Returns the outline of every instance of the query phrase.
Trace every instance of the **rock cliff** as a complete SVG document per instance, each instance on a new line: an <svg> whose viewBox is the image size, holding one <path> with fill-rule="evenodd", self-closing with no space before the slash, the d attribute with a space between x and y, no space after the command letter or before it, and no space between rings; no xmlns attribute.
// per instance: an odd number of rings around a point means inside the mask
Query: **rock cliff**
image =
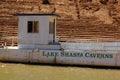
<svg viewBox="0 0 120 80"><path fill-rule="evenodd" d="M13 16L13 14L18 13L54 13L59 15L60 17L57 18L57 37L64 38L68 38L87 39L101 39L99 38L106 39L120 39L120 1L118 0L0 0L0 44L5 43L7 43L7 45L17 45L17 33L18 35L17 17ZM16 44L11 44L14 43Z"/></svg>

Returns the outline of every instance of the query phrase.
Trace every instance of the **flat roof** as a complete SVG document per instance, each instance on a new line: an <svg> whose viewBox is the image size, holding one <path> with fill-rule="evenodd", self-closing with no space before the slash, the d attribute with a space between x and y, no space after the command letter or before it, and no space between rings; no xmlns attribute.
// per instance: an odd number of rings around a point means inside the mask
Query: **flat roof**
<svg viewBox="0 0 120 80"><path fill-rule="evenodd" d="M21 14L12 14L15 16L59 16L56 14L32 14L25 13Z"/></svg>

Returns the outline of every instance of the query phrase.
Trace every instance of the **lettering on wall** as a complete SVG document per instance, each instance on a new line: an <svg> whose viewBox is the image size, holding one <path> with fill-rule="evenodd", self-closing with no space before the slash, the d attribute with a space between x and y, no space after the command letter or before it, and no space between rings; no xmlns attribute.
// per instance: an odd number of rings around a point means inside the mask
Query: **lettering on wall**
<svg viewBox="0 0 120 80"><path fill-rule="evenodd" d="M91 58L97 58L102 59L109 58L113 58L113 54L109 54L97 53L81 52L55 52L43 51L42 54L44 56L50 57L54 56L52 57L56 56L67 57L78 57Z"/></svg>

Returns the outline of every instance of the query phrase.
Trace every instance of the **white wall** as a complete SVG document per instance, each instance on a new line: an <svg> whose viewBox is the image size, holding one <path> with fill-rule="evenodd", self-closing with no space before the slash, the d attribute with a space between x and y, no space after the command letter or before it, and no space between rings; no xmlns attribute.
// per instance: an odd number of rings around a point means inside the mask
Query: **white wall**
<svg viewBox="0 0 120 80"><path fill-rule="evenodd" d="M86 50L93 51L91 50L96 51L105 52L103 51L110 53L116 53L120 52L120 42L88 42L74 43L70 42L72 43L62 42L61 43L61 47L65 50Z"/></svg>
<svg viewBox="0 0 120 80"><path fill-rule="evenodd" d="M76 56L77 57L71 56L61 56L61 52L63 51L47 50L37 50L39 49L33 50L29 50L13 49L0 49L0 61L7 61L11 62L9 61L18 62L23 62L38 63L46 63L61 64L67 64L82 65L92 65L107 66L119 66L120 68L120 54L118 53L113 54L109 53L102 53L90 52L92 51L87 52L87 53L92 54L100 54L107 55L105 54L109 55L109 54L113 56L109 58L105 58L101 57L103 58L94 57ZM76 53L82 53L83 55L86 54L86 52L82 51L64 51L64 53L69 53L67 54ZM53 55L53 54L57 54L58 55Z"/></svg>
<svg viewBox="0 0 120 80"><path fill-rule="evenodd" d="M20 41L18 41L19 45L22 44L22 45L26 45L33 44L33 45L38 44L36 45L43 44L48 44L49 38L49 16L19 16L19 25L17 26L19 26L18 30L19 28L19 32L18 35L19 33L18 38L19 36L18 40ZM29 21L39 21L39 33L28 33L27 30L27 22Z"/></svg>

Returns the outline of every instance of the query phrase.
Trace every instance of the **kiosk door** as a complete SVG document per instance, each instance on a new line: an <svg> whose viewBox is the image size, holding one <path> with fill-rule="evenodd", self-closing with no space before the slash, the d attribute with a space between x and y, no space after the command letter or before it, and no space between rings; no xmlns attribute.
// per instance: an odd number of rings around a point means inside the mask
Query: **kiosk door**
<svg viewBox="0 0 120 80"><path fill-rule="evenodd" d="M49 43L55 43L55 18L54 20L49 22Z"/></svg>

